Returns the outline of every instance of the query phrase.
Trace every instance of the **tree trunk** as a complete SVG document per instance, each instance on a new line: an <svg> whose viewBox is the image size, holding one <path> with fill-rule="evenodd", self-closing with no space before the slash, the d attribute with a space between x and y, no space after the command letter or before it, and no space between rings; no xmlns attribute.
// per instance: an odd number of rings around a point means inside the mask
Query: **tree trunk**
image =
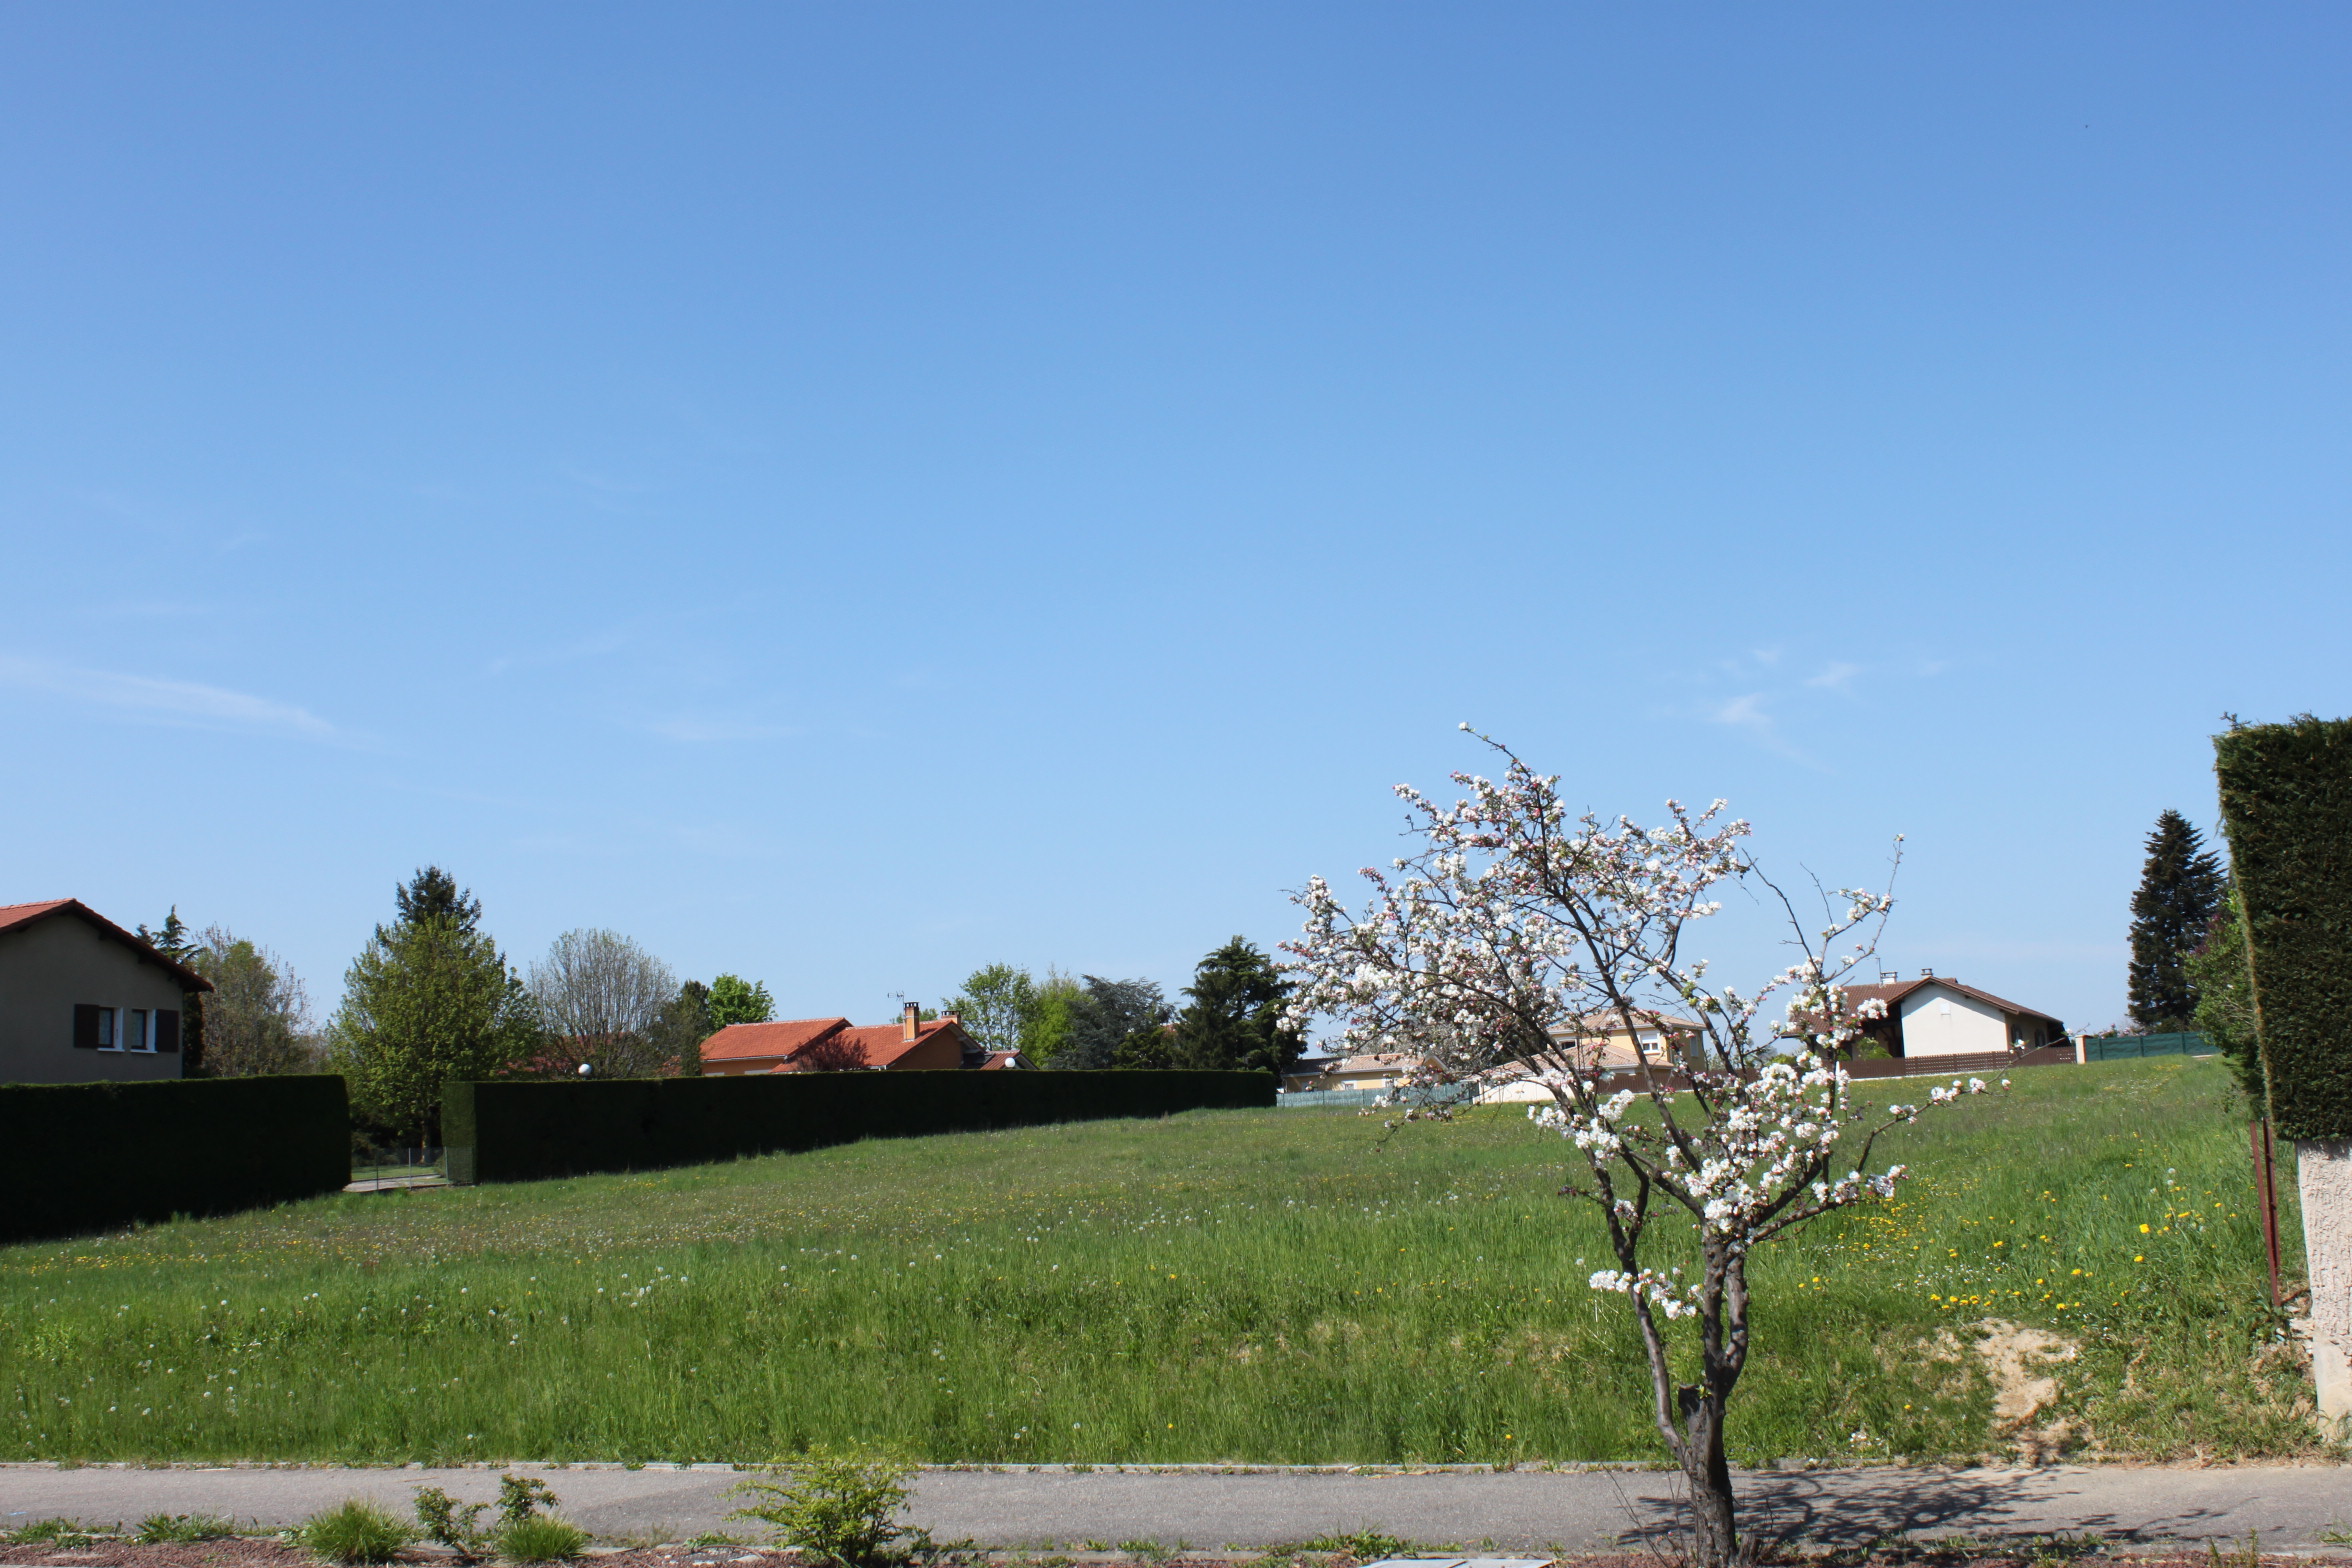
<svg viewBox="0 0 2352 1568"><path fill-rule="evenodd" d="M1681 1450L1692 1529L1692 1568L1733 1568L1741 1561L1736 1526L1735 1500L1724 1443L1724 1401L1699 1387L1686 1385L1677 1390L1684 1442Z"/></svg>

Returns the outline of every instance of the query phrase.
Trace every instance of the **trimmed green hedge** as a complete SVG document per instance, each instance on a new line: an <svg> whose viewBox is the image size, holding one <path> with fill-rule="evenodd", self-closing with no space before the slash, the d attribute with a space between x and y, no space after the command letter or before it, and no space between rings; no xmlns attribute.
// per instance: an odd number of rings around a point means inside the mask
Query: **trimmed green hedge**
<svg viewBox="0 0 2352 1568"><path fill-rule="evenodd" d="M263 1206L340 1190L350 1179L350 1130L344 1080L335 1076L308 1075L59 1085L0 1084L0 1242L117 1228L129 1224Z"/></svg>
<svg viewBox="0 0 2352 1568"><path fill-rule="evenodd" d="M1270 1108L1275 1100L1275 1078L1263 1072L1125 1071L1077 1072L944 1070L822 1073L577 1082L453 1082L445 1086L443 1130L452 1182L497 1182L682 1165L774 1152L800 1151L876 1137L921 1135L1116 1117L1151 1117L1202 1108Z"/></svg>
<svg viewBox="0 0 2352 1568"><path fill-rule="evenodd" d="M2294 1139L2352 1137L2352 722L2303 718L2288 723L2237 728L2215 738L2221 807L2247 928L2258 1034L2272 1116L2279 1135Z"/></svg>

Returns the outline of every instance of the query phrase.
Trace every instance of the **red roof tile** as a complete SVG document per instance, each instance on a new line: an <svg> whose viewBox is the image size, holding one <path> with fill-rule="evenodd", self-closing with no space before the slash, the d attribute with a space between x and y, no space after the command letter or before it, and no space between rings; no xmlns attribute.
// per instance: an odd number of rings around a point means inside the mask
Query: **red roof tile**
<svg viewBox="0 0 2352 1568"><path fill-rule="evenodd" d="M914 1040L904 1039L903 1023L850 1028L845 1037L859 1046L867 1065L872 1068L888 1068L907 1055L937 1040L942 1031L953 1030L960 1045L963 1032L958 1021L951 1017L927 1021L919 1025Z"/></svg>
<svg viewBox="0 0 2352 1568"><path fill-rule="evenodd" d="M845 1017L835 1017L729 1025L703 1042L701 1053L705 1061L776 1058L781 1060L849 1025Z"/></svg>

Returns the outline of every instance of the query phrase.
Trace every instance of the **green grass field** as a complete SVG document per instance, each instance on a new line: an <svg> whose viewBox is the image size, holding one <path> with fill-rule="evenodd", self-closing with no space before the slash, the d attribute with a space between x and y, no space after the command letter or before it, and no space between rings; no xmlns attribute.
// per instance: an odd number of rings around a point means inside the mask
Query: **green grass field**
<svg viewBox="0 0 2352 1568"><path fill-rule="evenodd" d="M1572 1149L1505 1110L1383 1138L1377 1119L1306 1111L1228 1112L868 1144L651 1175L325 1199L272 1211L0 1251L0 1458L760 1461L813 1441L890 1446L929 1462L1519 1462L1656 1457L1639 1349L1625 1307L1582 1283L1603 1260L1593 1222L1554 1193ZM2059 1412L2091 1450L2153 1457L2283 1455L2315 1450L2302 1378L2268 1310L2244 1125L2219 1064L2174 1059L2021 1072L2008 1095L1966 1102L1902 1134L1899 1155L1925 1173L1892 1203L1838 1217L1757 1259L1758 1352L1734 1410L1739 1459L1928 1457L2000 1451L1988 1382L1966 1346L1987 1317L2049 1327L2079 1342Z"/></svg>

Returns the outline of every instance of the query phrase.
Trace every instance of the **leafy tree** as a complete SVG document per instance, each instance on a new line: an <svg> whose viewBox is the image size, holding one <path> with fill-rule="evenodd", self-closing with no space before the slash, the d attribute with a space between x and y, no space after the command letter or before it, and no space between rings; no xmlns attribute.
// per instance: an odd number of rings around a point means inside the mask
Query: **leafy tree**
<svg viewBox="0 0 2352 1568"><path fill-rule="evenodd" d="M2255 1026L2252 990L2243 919L2235 886L2225 892L2222 908L2210 924L2205 942L2185 961L2188 980L2197 998L2193 1019L2194 1026L2223 1054L2257 1114L2262 1114L2268 1100Z"/></svg>
<svg viewBox="0 0 2352 1568"><path fill-rule="evenodd" d="M1300 1029L1284 1017L1291 989L1266 954L1239 935L1201 960L1192 984L1184 990L1189 1004L1177 1015L1173 1055L1176 1066L1198 1069L1287 1071L1304 1049Z"/></svg>
<svg viewBox="0 0 2352 1568"><path fill-rule="evenodd" d="M674 1076L701 1076L703 1068L700 1046L715 1031L710 1008L711 988L695 980L687 980L664 1007L652 1030L659 1054L668 1065L665 1071Z"/></svg>
<svg viewBox="0 0 2352 1568"><path fill-rule="evenodd" d="M1088 974L1069 1002L1070 1026L1060 1049L1049 1057L1034 1058L1042 1066L1065 1070L1099 1070L1112 1067L1122 1045L1137 1032L1158 1033L1171 1014L1157 983L1144 979L1108 980Z"/></svg>
<svg viewBox="0 0 2352 1568"><path fill-rule="evenodd" d="M1018 1045L1032 1064L1041 1064L1065 1052L1075 1023L1075 1010L1086 994L1080 984L1065 974L1049 969L1046 978L1035 986L1033 996L1021 1020Z"/></svg>
<svg viewBox="0 0 2352 1568"><path fill-rule="evenodd" d="M203 1001L205 1025L204 1073L209 1076L232 1077L317 1070L320 1052L310 1030L308 995L299 980L275 955L217 925L207 929L201 942L193 946L186 961L216 987Z"/></svg>
<svg viewBox="0 0 2352 1568"><path fill-rule="evenodd" d="M731 974L722 973L710 984L706 1005L712 1031L740 1023L758 1023L770 1021L773 1016L773 1001L763 982L753 983Z"/></svg>
<svg viewBox="0 0 2352 1568"><path fill-rule="evenodd" d="M1022 1048L1025 1028L1035 1013L1038 1001L1038 985L1026 970L1000 963L983 967L967 977L959 994L944 1001L941 1011L956 1015L967 1033L978 1043L990 1051L1007 1051Z"/></svg>
<svg viewBox="0 0 2352 1568"><path fill-rule="evenodd" d="M2147 855L2141 883L2133 899L2128 997L2130 1018L2149 1032L2185 1031L2191 1027L2197 1004L2196 990L2185 963L2191 953L2203 943L2224 895L2224 879L2216 857L2204 850L2198 832L2178 811L2164 810L2146 841Z"/></svg>
<svg viewBox="0 0 2352 1568"><path fill-rule="evenodd" d="M349 1082L355 1110L365 1119L429 1145L439 1141L442 1085L451 1079L484 1079L510 1074L525 1065L539 1045L539 1021L531 998L489 937L477 930L481 907L436 868L427 868L399 892L400 919L377 927L367 947L347 970L345 998L332 1028L333 1061Z"/></svg>
<svg viewBox="0 0 2352 1568"><path fill-rule="evenodd" d="M666 1008L674 999L678 984L668 967L630 939L608 930L579 928L557 937L545 960L532 964L530 990L555 1055L567 1064L577 1060L605 1077L656 1077L671 1060L653 1033Z"/></svg>

